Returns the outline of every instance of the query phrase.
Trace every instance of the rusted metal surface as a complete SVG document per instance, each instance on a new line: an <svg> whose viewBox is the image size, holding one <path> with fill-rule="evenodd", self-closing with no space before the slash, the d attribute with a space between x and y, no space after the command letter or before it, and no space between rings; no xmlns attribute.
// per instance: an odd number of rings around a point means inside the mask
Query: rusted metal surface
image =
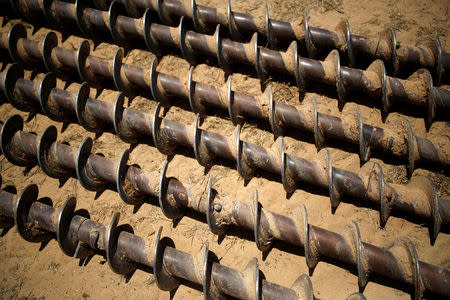
<svg viewBox="0 0 450 300"><path fill-rule="evenodd" d="M299 43L301 52L307 54L310 58L319 57L335 49L345 56L347 62L352 66L361 65L368 61L380 59L389 65L390 71L393 75L411 73L420 68L425 68L432 72L434 81L438 85L449 82L450 54L443 51L438 35L418 46L410 46L397 41L395 29L388 28L379 33L376 37L368 37L352 34L347 20L343 19L338 25L335 30L331 30L310 26L306 12L300 16L300 22L290 23L270 18L269 11L266 5L265 23L249 14L233 12L231 8L231 0L228 0L228 7L226 11L207 6L197 5L195 0L188 1L168 0L161 1L151 0L130 1L126 0L119 1L124 6L129 16L136 18L140 17L144 14L146 9L157 13L160 19L164 24L171 25L177 24L181 18L189 18L197 32L211 33L219 26L227 30L229 35L235 40L246 40L256 33L263 37L269 48L276 49L285 49L293 40ZM49 20L64 18L70 18L76 20L73 13L75 9L58 0L51 1L50 5L40 7L38 0L23 0L17 1L11 0L18 12L23 7L33 5L35 15L41 8L46 16L54 14ZM102 10L109 10L118 4L110 0L94 0L95 5ZM122 23L126 32L135 33L132 23ZM97 21L103 18L92 18Z"/></svg>
<svg viewBox="0 0 450 300"><path fill-rule="evenodd" d="M89 55L89 45L84 41L76 51L58 47L54 48L55 57L45 59L45 53L39 49L51 49L50 44L55 46L56 34L48 33L41 43L18 37L26 35L22 25L14 25L9 31L8 38L5 33L0 33L0 46L8 48L13 58L28 64L44 63L49 71L62 75L69 75L77 71L82 80L97 86L104 78L113 81L117 89L128 94L136 94L137 90L154 94L153 98L165 106L170 105L170 99L175 97L187 99L194 112L201 113L208 107L227 109L231 119L236 125L246 117L268 120L276 137L282 135L285 129L294 128L312 132L318 149L325 147L325 140L330 137L359 145L360 158L362 162L368 161L373 150L405 159L408 163L408 174L411 175L417 163L427 167L441 166L448 169L450 165L450 155L445 151L446 145L435 145L431 141L414 135L411 125L406 119L399 119L395 126L398 130L371 126L363 123L359 109L355 106L346 113L342 119L317 112L317 104L313 98L305 100L301 108L299 108L274 101L271 86L258 98L231 91L231 75L228 79L226 88L200 84L192 80L192 68L187 82L171 75L156 72L157 59L153 60L150 71L139 67L122 63L123 50L118 48L112 61ZM27 48L20 46L26 41ZM30 49L21 51L13 49Z"/></svg>
<svg viewBox="0 0 450 300"><path fill-rule="evenodd" d="M78 149L56 142L56 129L52 126L45 130L41 138L21 130L22 120L18 115L10 117L0 128L1 132L0 140L3 153L13 164L20 159L23 165L30 165L37 162L45 170L53 163L52 167L65 176L73 174L76 169L76 175L84 187L93 190L103 190L109 185L115 185L122 197L127 203L134 204L146 201L145 197L158 195L159 203L164 214L170 218L180 218L186 208L206 214L206 220L212 232L216 234L223 234L227 227L231 225L254 232L255 240L259 249L263 251L267 250L273 241L278 240L303 248L308 267L314 269L321 257L327 257L339 262L340 267L347 265L357 269L359 286L363 288L372 274L401 282L413 288L416 297L420 299L424 291L439 295L450 297L450 290L448 284L450 277L450 271L419 261L414 245L406 238L401 238L385 250L362 241L357 224L353 220L341 234L323 229L309 224L306 209L303 205L290 217L271 212L261 208L256 191L251 204L231 199L225 195L218 195L212 188L212 177L200 195L187 196L188 187L174 178L165 179L166 162L161 174L146 171L134 166L127 166L128 150L123 153L118 164L100 155L89 153L93 142L89 138L85 139ZM135 193L121 193L124 179L129 181ZM134 260L141 263L145 262L145 256ZM182 278L190 280L192 276L186 275ZM181 274L192 274L186 271ZM101 241L98 237L94 241ZM190 262L187 258L181 259Z"/></svg>
<svg viewBox="0 0 450 300"><path fill-rule="evenodd" d="M119 15L120 5L116 2L112 2L109 12L88 8L76 8L80 5L57 1L59 4L52 11L51 24L57 22L76 22L80 29L87 34L94 35L100 30L109 31L114 39L120 43L131 43L134 36L144 41L150 50L158 54L163 47L171 47L178 48L186 60L192 64L196 64L199 57L208 56L216 57L219 64L228 74L231 70L233 64L242 64L254 67L258 76L264 81L267 76L274 74L290 75L301 90L305 90L309 82L324 84L337 88L338 99L342 105L346 100L346 95L351 92L368 95L381 102L384 111L388 112L393 102L401 102L422 108L427 109L427 122L431 123L436 117L447 119L450 114L450 91L434 86L431 74L427 69L421 69L412 74L408 79L403 79L387 76L385 66L382 60L376 60L365 70L356 69L343 66L338 51L333 49L323 61L300 57L298 51L298 46L295 40L286 51L278 51L258 46L258 36L257 32L248 43L237 42L223 38L219 26L213 35L209 35L187 30L183 17L178 27L171 27L150 22L149 10L140 20ZM29 57L33 54L24 47ZM70 17L66 17L69 12L73 13ZM58 13L63 9L66 13ZM61 6L66 8L56 9Z"/></svg>
<svg viewBox="0 0 450 300"><path fill-rule="evenodd" d="M226 295L241 299L305 299L310 300L314 298L310 278L305 274L301 275L290 288L273 283L260 276L257 259L253 258L242 272L222 265L210 258L207 241L198 254L194 255L175 249L174 243L170 238L161 236L162 226L156 235L145 239L134 234L130 226L117 226L119 221L119 213L114 214L110 225L106 226L100 223L76 214L76 198L69 198L62 207L58 209L38 201L38 189L36 185L29 185L18 196L0 189L0 216L3 228L16 225L19 233L24 239L30 242L41 242L52 238L51 233L56 234L56 238L63 252L68 255L77 258L83 258L93 255L95 250L104 252L109 265L114 272L121 274L128 274L134 271L138 264L145 265L152 268L158 287L166 291L174 290L181 283L180 278L202 286L205 299L223 299Z"/></svg>
<svg viewBox="0 0 450 300"><path fill-rule="evenodd" d="M432 242L435 240L442 224L448 224L450 211L449 200L438 197L433 182L426 177L415 176L408 185L392 184L385 181L382 168L378 163L368 162L356 173L333 167L329 151L325 148L319 151L315 160L309 160L285 153L283 137L279 137L269 149L240 140L240 124L236 128L234 134L228 137L198 128L198 117L192 126L165 119L160 117L161 106L158 104L153 114L146 114L132 109L124 108L124 94L118 95L114 104L90 98L88 85L83 84L76 93L55 88L55 77L49 74L39 82L28 81L20 75L20 68L11 67L9 73L15 73L15 76L4 76L0 82L9 101L18 109L40 110L56 121L69 120L76 120L88 131L99 132L109 127L124 141L133 143L139 140L152 140L155 147L164 154L174 154L178 145L193 149L198 162L203 166L211 166L216 156L236 161L237 170L243 178L250 179L255 171L259 169L281 175L283 186L289 194L295 191L297 183L304 182L328 189L332 207L336 208L346 196L376 203L380 206L381 225L385 224L392 209L430 220ZM112 170L108 174L115 174Z"/></svg>

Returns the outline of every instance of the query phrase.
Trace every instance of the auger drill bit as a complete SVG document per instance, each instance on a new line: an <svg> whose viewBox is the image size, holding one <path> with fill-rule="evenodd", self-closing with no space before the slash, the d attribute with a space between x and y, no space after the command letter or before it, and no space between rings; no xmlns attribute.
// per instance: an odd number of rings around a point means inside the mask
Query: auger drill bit
<svg viewBox="0 0 450 300"><path fill-rule="evenodd" d="M219 24L213 36L187 30L183 17L178 28L152 23L149 11L140 19L136 19L120 15L120 6L117 2L113 2L108 12L90 8L83 8L79 5L59 1L54 10L47 11L51 18L63 23L68 22L76 23L82 32L91 35L98 34L99 30L109 31L114 39L119 43L132 43L133 39L144 40L148 48L155 53L159 53L163 47L178 48L185 59L191 64L196 64L199 57L210 56L216 57L221 68L227 73L231 72L233 64L239 64L253 66L259 78L264 82L267 76L274 74L288 75L295 78L296 83L300 90L304 91L309 82L335 86L341 106L346 100L346 94L351 91L370 96L381 101L385 114L394 102L403 102L421 108L427 109L427 122L431 123L434 118L438 116L447 119L450 114L450 90L433 86L431 73L425 69L418 70L407 79L400 79L386 75L385 66L382 60L376 60L365 70L356 69L341 66L339 53L336 49L331 52L324 61L305 58L299 56L297 42L293 42L286 51L277 51L258 46L258 33L254 35L251 41L247 43L236 42L222 37ZM17 43L27 36L22 32L11 41ZM13 45L15 52L11 57L24 56L18 53L22 48ZM24 52L28 52L27 47L23 47ZM5 47L7 39L3 38ZM31 52L27 56L34 56ZM30 6L31 11L35 6ZM53 54L51 46L49 50Z"/></svg>
<svg viewBox="0 0 450 300"><path fill-rule="evenodd" d="M449 81L450 59L450 54L443 50L439 37L435 35L433 39L424 43L421 47L405 45L397 41L395 29L388 28L379 33L377 37L366 37L352 34L347 20L343 18L334 31L310 26L307 13L303 12L300 22L290 23L270 18L267 4L264 21L246 13L233 12L231 8L231 0L228 0L228 6L226 12L212 7L197 5L195 0L186 0L182 1L172 0L142 0L138 1L120 0L131 17L138 18L149 11L156 12L162 22L168 25L176 25L182 17L190 19L196 31L210 34L219 25L227 30L232 39L238 41L247 40L255 33L263 36L269 48L276 49L285 49L293 41L298 42L301 47L302 53L307 53L308 57L312 58L321 56L335 49L344 54L350 66L362 65L367 60L371 61L379 59L387 63L395 77L399 73L413 72L420 68L425 68L432 72L435 83L439 85ZM61 12L68 11L62 1L49 1L47 5L40 6L38 0L10 0L18 15L22 13L24 7L34 6L37 10L41 9L48 21L54 24ZM110 0L93 0L92 2L99 8L103 10L109 10L117 4ZM82 1L76 1L75 8L81 18L83 8Z"/></svg>
<svg viewBox="0 0 450 300"><path fill-rule="evenodd" d="M446 169L450 169L450 157L443 149L448 148L446 144L435 144L427 139L414 135L410 122L405 118L399 118L395 123L397 131L390 128L376 127L363 123L361 112L356 105L347 110L341 118L318 112L316 100L312 97L304 101L300 108L279 102L274 102L271 86L259 98L231 91L231 75L225 87L216 87L192 81L192 67L187 81L164 73L156 72L157 59L152 62L149 76L143 69L132 66L125 66L123 70L136 69L136 76L129 81L124 77L126 71L122 72L118 71L121 76L111 76L115 78L122 77L120 81L127 85L125 91L133 89L134 83L139 84L139 88L149 92L153 92L153 98L165 106L169 106L173 97L188 99L193 112L203 114L207 107L226 109L235 125L240 124L244 116L251 118L258 118L269 122L276 137L283 135L286 128L293 128L312 132L317 150L323 149L327 138L336 138L343 141L353 143L359 146L360 161L364 163L368 161L373 149L403 159L407 161L407 173L410 177L417 165L428 168L437 166ZM7 97L12 105L21 110L38 110L36 106L51 118L61 121L45 107L45 103L55 101L58 106L64 106L62 94L69 96L66 92L56 89L56 75L48 74L40 81L32 82L23 78L23 71L19 65L13 64L0 73L0 89ZM119 83L118 87L123 89L123 85ZM42 99L45 97L53 97L53 99Z"/></svg>
<svg viewBox="0 0 450 300"><path fill-rule="evenodd" d="M18 196L0 189L0 213L5 225L11 227L15 225L20 236L30 242L41 242L51 240L55 235L61 249L66 255L78 258L82 258L93 255L95 250L105 251L107 263L113 272L125 275L134 271L139 264L151 267L158 287L165 291L171 291L178 287L183 279L191 283L199 284L202 288L205 299L225 299L227 295L240 299L314 299L310 278L305 274L301 275L294 283L291 288L284 287L266 280L261 276L257 259L253 258L242 272L222 265L209 253L207 241L196 256L176 249L172 240L167 237L162 238L162 227L158 229L157 234L145 239L134 234L131 226L118 226L120 213L116 212L112 218L111 223L107 226L80 215L75 211L76 205L76 198L69 198L59 210L38 201L38 188L35 184L27 186Z"/></svg>
<svg viewBox="0 0 450 300"><path fill-rule="evenodd" d="M84 187L90 190L102 191L109 185L114 185L125 203L137 205L147 201L147 196L158 197L160 207L167 218L176 219L181 218L187 208L205 214L209 228L215 234L223 234L229 225L254 232L257 248L265 252L274 240L279 240L303 249L308 267L313 270L321 257L327 257L340 262L339 266L350 266L357 269L359 288L363 289L367 283L370 275L378 275L413 287L415 298L420 299L425 291L435 295L450 296L450 290L447 283L450 279L450 271L419 261L414 244L406 238L401 238L385 249L363 242L356 222L352 221L341 234L323 229L309 224L305 206L301 206L289 217L268 211L262 208L258 201L258 195L255 191L252 204L240 202L214 192L211 177L205 190L201 190L199 194L190 196L189 188L175 178L166 178L165 174L167 167L167 161L159 175L156 171L147 172L135 166L127 166L129 151L124 150L118 164L98 154L91 154L92 140L87 137L78 149L56 142L57 129L51 126L46 129L40 139L34 134L21 131L23 123L19 115L11 116L1 127L0 144L4 156L15 165L28 166L38 163L47 175L58 178L76 176ZM417 180L416 185L423 184L427 181Z"/></svg>
<svg viewBox="0 0 450 300"><path fill-rule="evenodd" d="M334 167L332 165L330 152L325 148L319 151L316 160L309 160L285 153L284 137L278 137L270 149L240 140L241 127L238 125L233 135L228 137L199 128L199 114L197 114L194 124L190 126L160 117L160 102L155 108L153 114L147 114L124 107L125 98L123 94L118 95L114 104L105 102L89 97L90 88L84 83L76 93L58 89L44 88L53 78L47 75L44 81L37 83L25 80L0 80L0 86L16 82L19 88L2 88L6 91L14 91L8 97L15 107L26 110L36 106L37 101L42 111L52 119L58 121L77 120L86 130L99 133L107 128L111 129L125 142L134 143L152 140L155 147L162 153L168 155L174 154L178 145L193 149L196 158L200 165L207 167L212 165L216 156L235 161L238 172L245 180L250 180L257 169L281 175L283 185L287 193L293 193L298 182L304 182L328 189L332 208L336 209L342 199L349 197L368 200L381 206L381 226L385 224L392 210L397 210L432 221L431 239L433 244L442 224L447 224L450 219L450 203L448 199L439 198L433 183L425 177L417 176L412 179L409 184L391 184L385 181L383 170L378 163L368 162L356 173Z"/></svg>

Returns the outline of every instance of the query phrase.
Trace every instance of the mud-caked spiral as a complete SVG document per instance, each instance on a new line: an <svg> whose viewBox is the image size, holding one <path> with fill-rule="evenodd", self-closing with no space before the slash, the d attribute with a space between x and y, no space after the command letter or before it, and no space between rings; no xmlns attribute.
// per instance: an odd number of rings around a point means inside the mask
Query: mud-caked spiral
<svg viewBox="0 0 450 300"><path fill-rule="evenodd" d="M310 225L307 220L305 210L300 210L300 216L289 217L277 214L263 209L254 197L253 205L231 199L224 194L218 195L212 187L212 178L205 189L196 189L200 194L191 196L186 186L172 177L166 183L163 201L168 201L166 205L175 205L179 210L190 209L206 214L208 224L213 233L222 234L228 226L234 226L254 232L258 247L263 250L270 246L271 241L279 240L300 247L304 247L308 266L314 267L319 257L326 256L356 267L358 271L359 280L361 287L366 282L369 274L376 274L406 283L418 290L425 290L442 295L448 295L446 282L449 276L448 271L419 261L415 258L410 260L416 261L420 269L421 280L412 281L412 277L404 276L403 272L408 270L396 256L387 250L362 242L359 234L355 233L355 225L350 239L343 235ZM2 145L2 151L9 153L20 151L27 154L30 162L36 154L37 136L12 127L11 124L17 124L19 119L16 115L1 125L2 143L14 146L15 151ZM128 166L126 177L135 193L144 194L156 198L160 197L160 179L163 175L156 171L145 171L135 166ZM109 159L97 154L90 154L87 164L93 177L101 179L110 183L116 183L116 163ZM51 147L52 151L48 155L56 159L59 165L68 171L76 168L78 164L76 160L78 150L67 145L55 142ZM385 261L387 265L379 265L378 261ZM10 138L5 140L2 136L6 133Z"/></svg>
<svg viewBox="0 0 450 300"><path fill-rule="evenodd" d="M178 145L192 148L196 157L201 165L210 167L214 162L214 156L236 161L236 167L242 177L249 180L257 169L260 169L281 175L283 185L288 193L294 192L299 182L305 182L328 189L332 208L336 209L342 199L346 196L367 200L380 205L381 226L385 224L392 210L398 210L430 220L432 241L436 238L442 224L447 224L448 200L438 197L433 183L428 180L422 181L418 175L407 185L386 183L383 172L379 165L368 162L356 173L333 167L330 154L326 148L318 152L316 160L309 160L286 153L283 137L279 137L270 149L243 141L240 137L240 125L238 125L235 132L228 137L198 128L198 116L192 127L160 117L160 105L156 107L153 115L145 114L135 110L122 107L123 103L120 96L114 105L91 98L82 101L86 108L80 108L78 93L71 94L63 90L52 94L53 108L73 117L78 117L77 111L89 111L89 120L98 120L101 128L107 126L114 129L120 128L118 135L127 141L136 137L152 139L155 146L164 154L174 154ZM87 138L79 148L76 172L83 186L91 190L101 190L107 188L108 184L89 172L88 159L92 142ZM29 101L43 102L39 97L22 98L25 104ZM3 147L7 150L8 145L6 141L9 137L5 135ZM25 86L34 91L33 85L28 82ZM6 151L5 156L14 156ZM24 89L16 84L12 87ZM423 184L415 184L419 179ZM30 94L25 91L17 94ZM22 154L18 160L27 156ZM121 111L121 116L114 113ZM85 128L90 131L90 126ZM114 183L116 179L109 181Z"/></svg>
<svg viewBox="0 0 450 300"><path fill-rule="evenodd" d="M449 78L450 55L442 49L442 45L438 36L430 36L429 40L418 46L407 45L398 41L395 29L387 28L374 37L368 37L352 34L348 20L344 19L332 30L310 26L307 12L302 13L298 18L302 21L291 23L271 18L269 9L266 4L264 23L249 14L231 11L231 0L228 0L227 10L224 12L213 7L201 6L197 5L195 0L189 2L179 1L158 1L156 6L154 1L135 1L121 0L131 17L140 17L144 11L148 9L157 12L162 22L168 25L175 25L181 17L190 18L196 31L210 33L219 24L225 28L234 40L244 40L257 32L265 38L268 47L275 49L285 48L293 41L297 41L302 47L302 51L312 58L320 56L334 49L346 55L347 62L352 66L360 65L366 61L380 59L389 65L390 70L394 75L413 71L422 68L428 69L432 74L437 85L448 82ZM96 7L105 10L112 1L108 0Z"/></svg>
<svg viewBox="0 0 450 300"><path fill-rule="evenodd" d="M3 228L16 226L20 236L30 242L40 242L47 241L56 235L56 239L61 249L66 255L78 258L85 258L93 255L97 251L103 251L109 266L113 272L120 274L128 274L136 269L139 264L154 268L153 272L158 287L163 290L168 291L175 289L180 283L182 279L195 284L203 285L203 292L206 299L223 299L227 296L232 296L239 299L281 298L288 299L313 299L313 292L311 282L308 276L304 274L297 279L291 289L268 281L261 276L256 258L252 259L246 268L241 272L219 264L217 259L213 259L206 243L198 255L194 255L175 249L175 245L170 238L161 236L162 226L154 237L145 239L134 234L133 230L130 225L125 224L119 225L119 212L114 214L108 226L92 220L80 211L76 211L76 199L72 197L67 200L59 210L38 200L38 189L36 185L29 185L17 195L0 189L0 214ZM146 247L153 246L153 251L147 251Z"/></svg>
<svg viewBox="0 0 450 300"><path fill-rule="evenodd" d="M243 43L221 38L219 26L213 36L188 30L182 17L179 26L175 28L150 22L146 16L136 19L118 15L119 9L116 2L112 2L108 12L89 8L82 10L82 17L74 13L77 4L72 4L61 1L56 1L62 11L61 15L65 17L70 16L68 22L89 23L93 33L98 27L110 32L113 38L120 42L126 41L131 42L134 37L145 40L147 45L157 44L157 48L166 47L178 48L186 59L192 64L197 63L198 56L215 56L220 64L228 73L232 64L241 64L253 66L258 76L265 82L266 77L276 74L289 75L294 78L300 89L304 90L310 81L336 87L338 97L342 104L346 99L346 95L350 92L355 92L379 99L385 112L388 112L393 103L400 102L427 109L426 121L430 124L436 118L442 118L447 119L450 111L450 92L446 89L434 86L431 74L427 69L421 69L412 74L408 79L403 79L387 76L383 60L376 60L365 70L355 69L343 66L338 50L332 50L324 61L300 57L298 53L297 41L293 42L286 51L278 51L258 46L258 35L256 31L249 43Z"/></svg>
<svg viewBox="0 0 450 300"><path fill-rule="evenodd" d="M56 70L50 67L49 71L67 74L74 74L68 70L78 71L79 77L96 87L105 79L111 80L119 90L132 97L138 91L151 93L154 99L160 102L162 106L169 106L172 98L186 98L194 112L201 113L208 107L216 107L228 110L231 120L237 124L248 118L258 118L269 122L275 135L282 135L286 129L293 128L313 132L316 145L319 149L323 147L327 138L335 138L359 145L361 162L367 162L373 149L388 154L392 154L408 161L408 173L411 174L417 164L424 166L441 166L446 167L450 165L450 159L443 149L445 145L437 145L426 139L414 135L411 127L407 122L400 125L403 130L397 131L390 128L376 127L362 122L362 117L354 105L351 110L344 111L342 119L318 112L315 98L307 98L300 108L275 101L270 85L260 97L253 97L232 90L232 76L228 77L226 88L207 85L193 80L193 69L190 70L186 89L184 80L167 74L156 71L158 60L153 60L149 73L143 68L122 63L123 53L121 49L117 50L113 60L107 60L89 54L89 44L83 41L76 51L58 47L54 48L55 55L50 58L56 61L49 65L61 66ZM39 43L28 39L10 38L14 36L18 36L17 32L26 32L22 25L16 24L9 31L8 35L0 32L0 46L3 45L11 51L14 47L8 45L25 43L29 52L40 54L32 60L27 53L16 52L12 57L31 64L42 60L44 54L39 49ZM16 101L16 107L27 108L23 101ZM51 106L43 104L44 112L51 112ZM90 127L98 128L101 124L90 124ZM86 99L85 93L80 93L80 99ZM6 92L10 92L11 88L9 84L5 88ZM55 80L51 78L47 78L49 85ZM83 123L93 123L85 117ZM87 112L80 110L80 117ZM65 115L61 114L57 118L64 119Z"/></svg>

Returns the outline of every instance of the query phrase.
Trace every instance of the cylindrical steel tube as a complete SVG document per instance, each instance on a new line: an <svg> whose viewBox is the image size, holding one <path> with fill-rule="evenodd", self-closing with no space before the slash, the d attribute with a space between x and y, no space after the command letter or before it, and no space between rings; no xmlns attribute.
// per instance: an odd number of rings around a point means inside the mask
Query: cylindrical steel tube
<svg viewBox="0 0 450 300"><path fill-rule="evenodd" d="M263 245L268 245L273 240L280 240L305 249L308 265L314 267L321 255L332 258L350 265L358 266L358 276L367 282L367 274L372 273L405 283L420 289L424 288L433 293L449 296L450 292L446 283L450 278L450 271L418 261L415 251L409 252L411 257L406 260L397 253L362 242L356 223L342 235L308 224L306 211L297 213L291 218L262 209L252 209L249 204L230 199L223 195L217 198L209 198L212 192L202 191L201 195L188 196L187 189L181 182L173 178L167 183L167 191L172 197L165 197L161 201L166 202L162 206L163 212L167 213L167 209L174 210L186 208L195 210L206 214L211 230L216 230L219 226L234 225L250 230L255 230L256 241L259 248ZM77 170L82 162L92 172L89 176L76 172L80 180L86 181L86 177L98 178L100 184L104 186L102 182L119 183L120 177L105 176L106 170L113 170L116 164L112 161L98 155L78 151L83 157L77 156L76 151L68 149L71 147L55 142L48 146L50 150L44 160L50 158L57 159L58 165L68 167L73 165L73 160L77 159L76 166ZM37 145L38 140L34 134L28 133L22 131L10 132L11 124L15 120L10 119L5 124L0 126L2 146L5 156L10 157L15 154L26 153L32 159L30 150L36 146L22 147L25 143ZM158 181L164 183L156 172L147 172L130 165L124 175L133 188L137 185L137 178L146 182L148 188L153 191L150 195L158 195L162 188L157 186ZM418 272L422 278L418 282L409 272L414 272L414 266L409 265L406 261L417 261L418 267L425 272ZM134 188L133 194L143 192ZM191 278L190 273L185 273L186 278ZM79 148L84 150L85 142ZM212 212L208 207L214 207ZM102 173L105 178L100 178Z"/></svg>
<svg viewBox="0 0 450 300"><path fill-rule="evenodd" d="M351 108L340 118L317 112L317 104L313 98L305 100L300 108L274 101L271 88L268 89L258 98L236 92L233 92L233 99L230 99L230 93L226 89L194 82L191 75L187 83L178 78L167 74L156 72L151 72L150 78L145 70L139 67L123 64L117 73L112 72L112 62L93 56L88 56L89 70L99 76L122 82L127 85L126 90L134 90L138 88L148 92L154 91L156 100L160 100L156 95L161 94L167 97L177 97L192 101L198 106L210 106L229 110L231 120L246 117L257 118L269 121L276 136L289 128L293 128L313 132L317 148L323 148L326 138L334 138L359 145L361 162L367 162L373 149L408 160L408 170L410 176L416 165L431 167L441 166L445 168L450 166L450 157L445 150L446 145L436 145L426 139L415 136L409 123L399 120L395 126L402 128L397 132L389 128L374 127L363 123L361 115L357 107ZM76 56L67 54L60 58L57 50L56 57L63 68L77 69L71 64L65 64L67 56ZM273 114L268 110L269 106L273 106ZM74 52L63 48L54 48L67 51ZM123 85L118 85L118 89L123 89ZM229 109L230 101L232 109ZM410 147L414 144L418 147Z"/></svg>
<svg viewBox="0 0 450 300"><path fill-rule="evenodd" d="M244 275L239 271L223 266L216 262L207 261L211 266L212 272L207 270L201 271L203 276L209 277L213 283L213 287L221 294L232 296L239 299L251 299L253 285L248 280L244 280ZM106 234L107 229L104 225L81 216L72 214L63 217L72 219L62 221L69 222L67 235L76 243L83 243L96 250L109 251L110 237ZM149 267L154 267L155 260L160 259L153 256L154 252L146 250L159 241L154 238L146 239L125 231L120 231L115 242L116 253L121 253L120 261L131 261L145 265ZM163 248L162 261L165 273L174 278L181 278L193 283L202 285L203 278L198 277L198 271L203 269L191 254L176 249L168 245ZM48 205L35 201L38 199L31 199L32 203L24 221L31 229L59 234L58 222L60 211ZM262 279L260 283L262 287L262 294L265 299L302 299L296 291ZM9 220L9 224L14 225L14 208L24 195L17 197L6 191L0 190L0 218ZM98 236L94 245L91 237L93 232L97 232ZM208 292L211 287L206 285L204 292ZM154 270L155 276L159 275L160 270ZM207 298L214 298L208 293ZM310 286L309 293L313 293ZM112 259L107 256L108 260Z"/></svg>
<svg viewBox="0 0 450 300"><path fill-rule="evenodd" d="M121 43L130 39L129 30L134 31L131 35L140 37L153 50L162 46L179 48L189 62L195 63L196 58L207 55L217 57L219 64L226 69L234 63L249 65L255 67L257 75L263 77L276 73L295 77L297 83L301 89L305 88L307 82L315 82L337 87L338 99L343 102L347 93L353 91L374 97L382 102L385 112L396 100L429 110L427 117L428 123L437 116L447 119L450 114L450 91L433 86L429 71L422 69L416 72L407 79L400 79L386 75L385 67L382 61L374 61L367 70L360 70L342 66L340 61L339 54L336 50L332 51L324 61L319 61L298 56L296 44L292 44L285 52L259 47L255 36L249 43L241 43L219 37L220 31L211 36L191 31L187 31L183 22L176 28L149 22L146 16L133 22L130 18L117 22L118 14L112 13L114 4L109 13L90 8L83 10L83 20L78 21L93 30L99 28L110 31L112 36Z"/></svg>
<svg viewBox="0 0 450 300"><path fill-rule="evenodd" d="M89 113L87 118L116 129L117 134L123 138L135 136L153 138L154 130L169 143L195 149L200 145L211 155L244 162L250 169L260 169L287 177L292 183L289 188L295 188L295 182L306 182L330 190L330 196L333 207L337 206L341 198L345 195L380 204L382 212L388 210L398 210L436 222L445 224L449 223L448 212L449 204L447 199L438 199L435 191L428 185L419 185L412 183L407 185L391 184L384 181L381 167L368 163L357 173L333 167L330 159L324 158L325 150L319 153L317 160L307 160L296 156L285 154L279 156L274 154L284 152L279 147L275 147L276 151L242 141L238 141L242 146L242 157L237 157L235 136L229 137L194 127L198 133L196 141L187 125L162 118L160 129L153 128L157 115L145 114L132 109L116 107L112 104L89 98L86 101L86 109ZM57 110L62 110L69 115L77 116L77 96L61 91L52 94L53 107ZM30 94L34 97L29 100L41 103L47 99L41 100L34 94L25 90L36 90L32 87L44 86L38 83L30 84L23 80L12 88L18 95ZM104 179L113 182L113 169L99 173ZM382 219L382 224L388 220L389 212ZM120 109L120 116L115 116L114 111ZM435 229L433 234L434 238L438 235ZM434 208L436 202L439 206L438 210ZM285 163L281 164L283 155ZM51 91L58 91L54 87Z"/></svg>

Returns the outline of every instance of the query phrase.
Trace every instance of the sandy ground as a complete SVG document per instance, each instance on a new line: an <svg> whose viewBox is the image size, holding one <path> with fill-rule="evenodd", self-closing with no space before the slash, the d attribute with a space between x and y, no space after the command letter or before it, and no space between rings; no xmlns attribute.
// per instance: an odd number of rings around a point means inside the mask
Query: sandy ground
<svg viewBox="0 0 450 300"><path fill-rule="evenodd" d="M258 258L261 270L267 279L281 285L291 286L297 277L308 272L304 257L284 251L275 246L266 257L262 257L251 237L234 231L221 242L209 231L204 218L201 222L185 216L176 226L162 215L158 206L144 205L136 212L120 200L116 192L106 191L95 199L95 193L86 191L75 179L69 179L60 189L58 180L47 177L37 166L24 175L24 169L12 165L0 155L0 168L5 185L15 185L19 190L31 183L38 183L41 197L50 196L58 208L70 194L78 198L78 207L89 209L92 219L108 224L115 210L122 213L121 222L132 224L137 234L144 237L153 235L160 225L164 226L163 233L173 239L177 248L195 255L208 240L210 247L224 265L242 270L253 256ZM427 227L394 216L390 218L385 228L380 228L378 208L342 202L335 214L331 213L329 198L326 193L312 193L299 189L287 200L279 178L265 178L259 174L246 186L234 168L219 164L213 166L207 175L194 159L179 152L169 164L168 174L192 186L206 186L209 173L215 177L214 186L216 190L242 201L250 201L253 190L258 189L262 205L269 210L288 215L302 203L307 206L310 223L337 232L351 219L357 221L364 241L383 247L388 245L398 236L408 236L416 246L420 260L443 267L450 268L450 235L441 232L434 246L430 245ZM115 299L134 298L169 299L171 294L158 290L152 274L138 269L129 280L113 273L102 256L96 254L87 265L80 266L78 260L63 255L54 239L41 250L40 245L24 242L14 228L0 238L0 293L2 298L11 299L111 298ZM274 0L268 2L272 17L290 21L297 21L302 10L309 10L311 25L333 29L342 17L348 18L353 32L373 36L387 26L397 27L398 40L404 43L417 44L435 31L440 34L444 49L450 49L448 34L449 22L448 15L449 3L444 0L426 2L417 0L383 1L351 0L296 1ZM351 272L321 260L311 277L315 296L321 299L341 299L358 290L357 277ZM76 124L71 124L62 132L62 125L38 114L25 123L25 130L40 133L49 125L55 125L60 133L58 139L77 147L85 136L95 137ZM148 170L160 169L165 159L152 145L138 145L132 152L131 161ZM94 141L94 151L117 160L121 152L129 146L112 134L105 133ZM423 121L409 116L416 134L432 139L450 139L450 127L448 123L436 122L427 133ZM394 288L369 281L364 293L368 299L407 299L410 295ZM356 172L359 168L358 154L330 148L335 166ZM196 67L194 80L217 85L225 83L223 71L206 65ZM269 147L273 140L272 133L258 129L253 123L244 126L242 139ZM173 56L165 56L158 70L179 76L186 76L190 66L183 60ZM259 82L253 77L235 74L233 84L235 90L255 95L261 94ZM316 150L313 144L287 138L287 152L308 158L315 158ZM296 87L274 83L274 99L299 106ZM234 128L229 120L208 116L201 127L230 136ZM390 182L407 183L405 166L388 164L378 159L373 159L381 163ZM254 0L250 2L233 3L233 10L264 16L264 1ZM145 51L133 50L127 55L126 62L149 67L153 55ZM336 99L318 95L319 111L340 116ZM188 124L194 122L194 114L174 106L169 111L166 117ZM365 122L375 125L382 124L379 109L361 105ZM204 295L199 291L183 285L172 295L174 299L190 298L201 299ZM450 197L450 180L441 174L431 173L438 184L440 196ZM136 97L130 106L149 113L156 103L152 100ZM0 109L0 120L4 121L10 115L17 113L26 119L28 114L16 110L8 104L1 104ZM94 54L111 58L116 45L100 44ZM104 90L99 99L112 102L117 92ZM199 0L199 4L226 8L226 2ZM65 47L76 47L80 38L71 36L65 43ZM418 169L413 175L427 175L429 171ZM36 34L41 37L48 29L41 29ZM394 113L389 117L394 119L399 116Z"/></svg>

